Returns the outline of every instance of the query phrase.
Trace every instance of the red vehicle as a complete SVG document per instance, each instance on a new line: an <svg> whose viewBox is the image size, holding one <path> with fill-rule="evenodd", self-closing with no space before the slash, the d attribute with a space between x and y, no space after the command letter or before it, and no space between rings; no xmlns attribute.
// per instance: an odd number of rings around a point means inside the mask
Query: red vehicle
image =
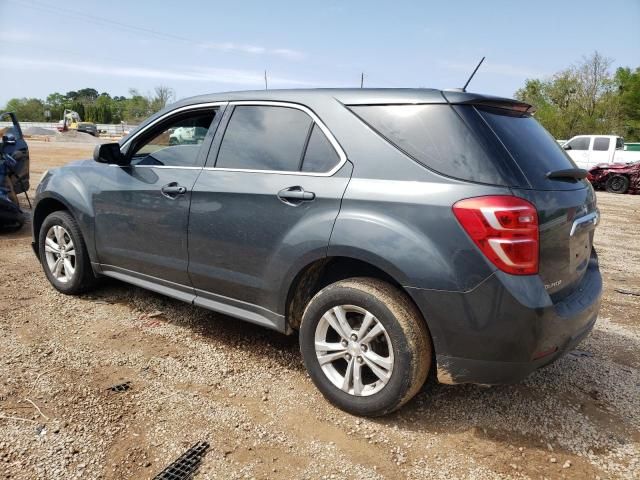
<svg viewBox="0 0 640 480"><path fill-rule="evenodd" d="M640 161L633 163L628 163L600 164L590 169L587 177L595 189L604 189L609 192L622 194L626 193L635 194L640 194Z"/></svg>

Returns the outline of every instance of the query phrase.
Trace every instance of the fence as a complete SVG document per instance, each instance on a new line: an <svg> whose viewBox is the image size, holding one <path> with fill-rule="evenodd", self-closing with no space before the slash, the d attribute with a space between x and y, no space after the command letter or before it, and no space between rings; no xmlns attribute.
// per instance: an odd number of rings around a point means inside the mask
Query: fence
<svg viewBox="0 0 640 480"><path fill-rule="evenodd" d="M102 133L109 136L121 136L137 127L137 125L121 124L97 124L98 130ZM49 129L57 132L58 122L19 122L23 131L31 127L36 127ZM11 122L0 122L0 128L8 127L12 125Z"/></svg>

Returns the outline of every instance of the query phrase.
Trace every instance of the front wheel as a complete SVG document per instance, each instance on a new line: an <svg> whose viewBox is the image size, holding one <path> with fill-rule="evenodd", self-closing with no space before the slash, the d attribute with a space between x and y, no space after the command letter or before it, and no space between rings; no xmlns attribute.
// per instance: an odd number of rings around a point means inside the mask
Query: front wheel
<svg viewBox="0 0 640 480"><path fill-rule="evenodd" d="M605 187L607 192L613 193L622 194L626 193L629 187L629 178L625 176L621 175L613 175L607 179Z"/></svg>
<svg viewBox="0 0 640 480"><path fill-rule="evenodd" d="M368 416L384 415L400 407L412 398L424 384L431 366L432 352L430 336L420 313L404 292L383 281L371 278L354 278L337 282L328 286L315 295L309 303L304 313L300 331L300 346L305 365L315 385L331 403L352 414Z"/></svg>
<svg viewBox="0 0 640 480"><path fill-rule="evenodd" d="M83 237L75 220L67 211L56 211L46 217L40 229L38 243L40 260L46 275L51 284L59 291L66 294L79 294L92 288L96 282L96 278L93 272Z"/></svg>

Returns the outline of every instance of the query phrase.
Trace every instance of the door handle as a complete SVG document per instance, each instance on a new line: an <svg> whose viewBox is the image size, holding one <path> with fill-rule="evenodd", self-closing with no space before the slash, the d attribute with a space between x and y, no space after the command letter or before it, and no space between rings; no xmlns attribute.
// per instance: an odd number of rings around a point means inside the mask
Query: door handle
<svg viewBox="0 0 640 480"><path fill-rule="evenodd" d="M294 186L279 191L277 195L279 199L285 203L292 205L297 205L303 202L313 201L315 198L315 193L306 191L300 186Z"/></svg>
<svg viewBox="0 0 640 480"><path fill-rule="evenodd" d="M177 196L185 194L187 190L186 187L178 185L178 182L172 182L163 186L161 189L162 194L168 198L175 199Z"/></svg>

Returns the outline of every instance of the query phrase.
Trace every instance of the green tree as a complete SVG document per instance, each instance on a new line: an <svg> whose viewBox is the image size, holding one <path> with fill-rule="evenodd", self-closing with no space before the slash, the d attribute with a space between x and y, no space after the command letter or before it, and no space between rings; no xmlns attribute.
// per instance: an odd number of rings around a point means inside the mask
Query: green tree
<svg viewBox="0 0 640 480"><path fill-rule="evenodd" d="M619 102L620 110L623 120L623 127L625 139L629 141L640 141L640 67L633 70L626 68L618 68L615 74L614 79L619 97Z"/></svg>
<svg viewBox="0 0 640 480"><path fill-rule="evenodd" d="M624 119L626 115L621 107L621 99L617 87L620 83L615 81L609 70L612 61L596 51L577 64L559 72L547 79L527 79L524 86L515 93L516 98L535 105L538 110L535 117L557 138L569 138L578 134L624 134Z"/></svg>
<svg viewBox="0 0 640 480"><path fill-rule="evenodd" d="M148 98L143 96L135 89L130 89L131 98L126 100L125 113L125 121L137 122L142 120L149 116L153 112Z"/></svg>
<svg viewBox="0 0 640 480"><path fill-rule="evenodd" d="M98 90L91 88L84 88L77 91L78 96L77 99L78 100L85 104L89 103L93 103L98 97Z"/></svg>
<svg viewBox="0 0 640 480"><path fill-rule="evenodd" d="M62 93L55 92L47 96L46 100L46 104L49 109L51 114L50 119L54 121L61 119L63 115L63 112L66 107L68 100Z"/></svg>
<svg viewBox="0 0 640 480"><path fill-rule="evenodd" d="M15 112L20 121L39 121L41 122L46 120L44 114L45 108L44 104L40 99L34 98L14 98L8 101L5 110Z"/></svg>

